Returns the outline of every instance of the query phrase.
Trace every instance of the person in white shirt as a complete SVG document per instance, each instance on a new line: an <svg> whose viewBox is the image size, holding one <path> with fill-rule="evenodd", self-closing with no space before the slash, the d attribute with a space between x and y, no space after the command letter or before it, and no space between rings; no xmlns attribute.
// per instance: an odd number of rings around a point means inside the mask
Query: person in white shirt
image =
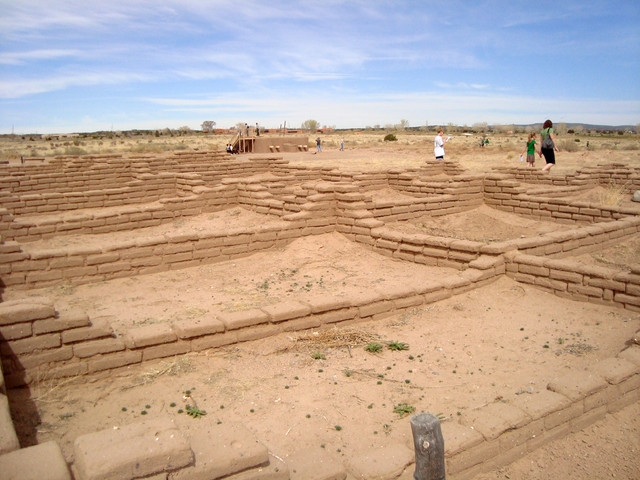
<svg viewBox="0 0 640 480"><path fill-rule="evenodd" d="M444 150L444 144L449 141L451 137L447 137L446 139L443 139L444 130L441 127L438 131L438 135L435 137L434 144L434 152L436 160L444 160L445 151Z"/></svg>

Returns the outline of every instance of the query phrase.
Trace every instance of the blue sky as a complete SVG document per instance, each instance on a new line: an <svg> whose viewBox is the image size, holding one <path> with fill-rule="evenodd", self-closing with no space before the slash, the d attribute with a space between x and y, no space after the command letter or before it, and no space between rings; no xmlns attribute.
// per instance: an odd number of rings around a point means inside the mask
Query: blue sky
<svg viewBox="0 0 640 480"><path fill-rule="evenodd" d="M341 128L394 124L405 118L411 126L449 124L497 123L574 122L614 125L640 123L640 4L639 0L531 2L513 0L461 1L382 1L186 0L174 1L0 0L0 133L51 133L191 127L199 128L203 120L213 120L224 129L241 121L273 128L285 122L295 128L308 119Z"/></svg>

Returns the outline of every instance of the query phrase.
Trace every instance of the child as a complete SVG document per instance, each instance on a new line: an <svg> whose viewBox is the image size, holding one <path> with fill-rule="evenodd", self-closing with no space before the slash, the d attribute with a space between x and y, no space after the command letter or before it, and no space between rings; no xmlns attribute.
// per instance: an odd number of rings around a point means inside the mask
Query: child
<svg viewBox="0 0 640 480"><path fill-rule="evenodd" d="M534 167L535 159L536 147L535 149L536 141L536 134L537 133L533 132L529 134L528 140L526 146L521 155L521 159L526 150L527 156L526 160L529 167Z"/></svg>

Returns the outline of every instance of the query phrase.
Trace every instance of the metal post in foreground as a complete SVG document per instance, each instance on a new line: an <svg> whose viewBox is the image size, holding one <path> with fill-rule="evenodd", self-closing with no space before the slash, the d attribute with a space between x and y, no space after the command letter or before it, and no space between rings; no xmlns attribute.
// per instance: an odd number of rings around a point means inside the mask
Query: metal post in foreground
<svg viewBox="0 0 640 480"><path fill-rule="evenodd" d="M444 443L440 423L437 417L429 413L421 413L412 416L410 422L414 441L415 457L415 465L414 480L446 480L445 466Z"/></svg>

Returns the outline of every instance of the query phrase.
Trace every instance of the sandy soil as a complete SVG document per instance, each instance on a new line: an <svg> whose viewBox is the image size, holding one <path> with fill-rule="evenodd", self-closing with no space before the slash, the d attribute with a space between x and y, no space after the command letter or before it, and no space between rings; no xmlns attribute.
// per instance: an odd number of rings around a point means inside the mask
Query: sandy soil
<svg viewBox="0 0 640 480"><path fill-rule="evenodd" d="M381 320L335 330L290 334L123 369L111 377L97 376L34 384L31 388L9 391L11 407L23 446L56 439L71 462L73 440L81 434L131 423L143 416L171 415L185 431L198 422L243 422L280 458L308 446L317 446L344 460L363 448L412 441L407 413L412 409L440 414L446 422L493 402L509 402L520 395L537 395L553 377L585 368L622 350L640 326L640 315L620 309L568 301L504 278L484 288ZM297 240L284 248L209 266L81 286L68 285L28 292L7 289L4 300L31 295L52 296L57 306L80 305L93 317L107 316L120 336L132 325L199 317L212 310L238 310L325 292L348 295L373 288L382 290L393 285L457 274L455 270L413 265L376 255L335 233ZM599 423L480 479L605 478L636 478L640 468L640 406L636 404ZM474 211L433 219L426 217L390 227L489 242L548 233L562 227L480 207ZM327 161L347 170L351 166L419 166L425 154L367 149L303 154L290 160L308 165ZM171 232L240 227L262 222L265 218L238 208L140 231L110 234L108 241ZM577 260L623 269L640 258L640 237ZM63 237L24 245L27 250L105 241L99 236ZM208 413L198 420L179 412L189 400ZM369 353L364 347L374 343L383 346L379 353ZM408 350L390 350L390 342L404 343ZM493 158L484 165L507 161ZM183 398L188 389L192 400ZM395 195L387 190L378 195Z"/></svg>

